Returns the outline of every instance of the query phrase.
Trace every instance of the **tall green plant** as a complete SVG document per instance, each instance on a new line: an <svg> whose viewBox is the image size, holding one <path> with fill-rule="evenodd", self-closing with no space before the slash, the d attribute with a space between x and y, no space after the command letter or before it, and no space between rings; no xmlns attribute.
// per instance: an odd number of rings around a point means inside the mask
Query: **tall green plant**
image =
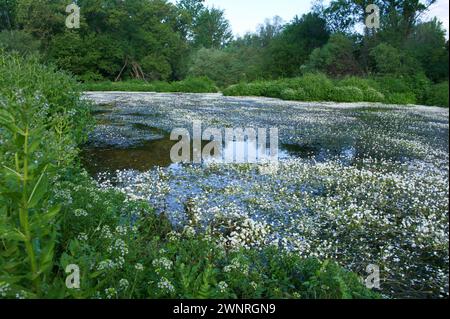
<svg viewBox="0 0 450 319"><path fill-rule="evenodd" d="M51 270L55 245L56 229L54 221L59 210L59 206L48 207L45 201L48 192L49 164L36 162L36 155L43 140L44 125L33 126L30 120L30 112L33 108L29 107L29 103L25 102L26 107L21 110L19 120L6 110L0 109L0 125L10 133L12 143L15 147L14 156L14 167L3 165L2 177L3 181L0 185L2 207L0 211L0 237L2 244L0 251L0 259L3 268L0 274L2 281L19 286L25 291L33 295L39 295L46 275Z"/></svg>

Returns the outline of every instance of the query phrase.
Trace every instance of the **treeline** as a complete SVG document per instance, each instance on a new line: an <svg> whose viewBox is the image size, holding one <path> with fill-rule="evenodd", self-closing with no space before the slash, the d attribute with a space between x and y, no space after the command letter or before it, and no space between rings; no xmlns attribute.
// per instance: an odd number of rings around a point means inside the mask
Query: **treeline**
<svg viewBox="0 0 450 319"><path fill-rule="evenodd" d="M202 0L181 0L175 5L165 0L80 0L74 1L81 9L81 24L79 29L68 29L64 23L68 15L65 10L70 0L0 0L0 44L7 49L26 53L39 51L45 61L50 61L78 76L82 80L87 81L108 79L113 80L120 80L129 78L150 80L178 80L186 77L190 53L199 48L218 48L226 46L233 38L229 23L224 17L224 12L218 9L205 7Z"/></svg>
<svg viewBox="0 0 450 319"><path fill-rule="evenodd" d="M441 82L448 79L448 64L449 58L448 43L442 23L435 19L424 22L419 19L435 1L429 1L425 4L417 0L384 1L344 0L333 0L328 7L316 2L311 12L285 24L277 17L265 22L256 33L248 34L231 42L225 49L202 49L194 53L190 70L191 75L205 75L216 81L221 86L227 86L233 83L269 79L290 78L317 71L328 75L333 78L340 78L348 76L382 76L387 75L401 77L423 74L434 82ZM376 30L364 28L363 22L366 18L365 9L369 3L375 3L380 7L381 13L380 28ZM355 31L364 29L363 33Z"/></svg>
<svg viewBox="0 0 450 319"><path fill-rule="evenodd" d="M313 72L323 73L333 78L343 78L349 76L388 76L401 78L422 75L437 84L448 80L448 64L449 58L448 43L442 23L435 19L428 21L420 20L434 0L333 0L326 6L319 2L314 3L310 12L287 23L276 17L259 26L257 32L234 38L223 11L205 6L204 0L181 0L174 4L164 0L131 0L123 1L81 0L75 1L81 8L81 28L76 30L66 29L65 24L67 0L0 0L1 27L0 44L7 49L22 52L39 51L45 60L54 62L60 67L70 71L84 81L143 79L149 81L176 81L191 77L205 76L213 80L219 87L224 88L236 83L296 77ZM364 27L367 4L377 4L381 10L380 29L369 29Z"/></svg>

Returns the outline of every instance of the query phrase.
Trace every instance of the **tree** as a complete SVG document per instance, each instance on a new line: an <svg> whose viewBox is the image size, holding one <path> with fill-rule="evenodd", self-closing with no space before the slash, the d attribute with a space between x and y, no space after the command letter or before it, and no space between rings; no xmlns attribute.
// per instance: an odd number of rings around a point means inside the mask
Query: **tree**
<svg viewBox="0 0 450 319"><path fill-rule="evenodd" d="M306 66L306 70L314 71L320 71L329 75L338 77L346 75L360 75L362 72L361 68L355 56L354 41L343 34L333 34L327 44L320 48L315 49L311 54L310 58Z"/></svg>
<svg viewBox="0 0 450 319"><path fill-rule="evenodd" d="M449 62L448 45L445 38L445 31L441 22L440 22L435 18L428 22L421 23L416 26L406 42L405 47L409 54L419 61L427 76L436 82L448 79L448 66Z"/></svg>
<svg viewBox="0 0 450 319"><path fill-rule="evenodd" d="M206 8L201 11L195 23L194 30L194 47L217 48L225 47L232 40L233 36L229 22L224 15L224 11L216 8Z"/></svg>
<svg viewBox="0 0 450 319"><path fill-rule="evenodd" d="M17 0L0 0L0 31L5 30L11 30L15 29L16 25Z"/></svg>
<svg viewBox="0 0 450 319"><path fill-rule="evenodd" d="M421 67L417 60L410 56L407 52L403 52L389 44L382 43L372 49L369 56L373 59L376 73L384 75L390 74L393 75L412 75L422 72Z"/></svg>
<svg viewBox="0 0 450 319"><path fill-rule="evenodd" d="M0 48L10 52L17 52L22 55L27 55L32 54L37 55L39 54L40 42L32 37L31 35L23 31L19 30L5 30L0 33Z"/></svg>
<svg viewBox="0 0 450 319"><path fill-rule="evenodd" d="M215 82L220 87L225 87L238 82L244 77L242 68L246 68L241 63L241 62L234 53L228 50L210 49L202 48L193 54L188 74L195 77L206 76Z"/></svg>
<svg viewBox="0 0 450 319"><path fill-rule="evenodd" d="M307 13L300 18L295 17L293 21L284 28L280 35L275 38L271 43L267 51L265 59L265 67L267 75L273 77L291 77L299 74L301 66L308 60L309 56L314 49L323 46L329 40L329 33L326 28L326 21L314 13Z"/></svg>
<svg viewBox="0 0 450 319"><path fill-rule="evenodd" d="M85 79L98 79L104 77L114 80L129 78L135 78L149 80L169 80L181 78L183 58L186 54L187 48L185 41L180 35L177 28L177 8L163 0L155 0L145 1L141 0L111 1L106 2L99 0L79 0L79 4L82 9L82 21L80 30L69 30L65 28L61 31L53 33L50 47L48 51L51 58L55 60L59 66L69 70Z"/></svg>

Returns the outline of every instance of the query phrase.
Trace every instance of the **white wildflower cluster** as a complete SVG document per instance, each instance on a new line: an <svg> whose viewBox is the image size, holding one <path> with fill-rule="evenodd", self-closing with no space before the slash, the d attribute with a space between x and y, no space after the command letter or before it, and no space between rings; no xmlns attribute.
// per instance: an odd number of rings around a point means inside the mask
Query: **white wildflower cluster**
<svg viewBox="0 0 450 319"><path fill-rule="evenodd" d="M101 237L104 239L112 239L113 237L113 235L109 226L108 225L104 225L101 229Z"/></svg>
<svg viewBox="0 0 450 319"><path fill-rule="evenodd" d="M117 290L114 288L109 288L105 289L105 295L106 299L113 299L117 298Z"/></svg>
<svg viewBox="0 0 450 319"><path fill-rule="evenodd" d="M135 265L135 269L138 271L142 271L144 270L144 266L140 263L136 263Z"/></svg>
<svg viewBox="0 0 450 319"><path fill-rule="evenodd" d="M116 265L112 260L108 259L100 262L97 268L97 270L102 271L108 270L112 270L116 268Z"/></svg>
<svg viewBox="0 0 450 319"><path fill-rule="evenodd" d="M180 240L181 236L180 232L172 231L167 234L167 239L170 241L175 242L179 240ZM188 227L190 226L185 226ZM194 231L195 233L195 230Z"/></svg>
<svg viewBox="0 0 450 319"><path fill-rule="evenodd" d="M167 293L171 293L175 292L175 288L173 285L167 278L163 277L162 277L156 286L164 292Z"/></svg>
<svg viewBox="0 0 450 319"><path fill-rule="evenodd" d="M124 257L120 256L112 260L110 259L106 259L100 262L97 267L97 270L102 271L114 270L123 268L125 264L125 260Z"/></svg>
<svg viewBox="0 0 450 319"><path fill-rule="evenodd" d="M0 297L6 297L7 295L10 290L10 284L5 282L0 282Z"/></svg>
<svg viewBox="0 0 450 319"><path fill-rule="evenodd" d="M157 270L158 273L161 269L167 270L171 270L173 265L173 262L165 257L161 257L161 258L153 260L152 264Z"/></svg>
<svg viewBox="0 0 450 319"><path fill-rule="evenodd" d="M233 213L235 214L223 215L218 215L210 224L209 232L218 237L220 242L225 246L235 248L243 248L262 247L267 243L267 239L270 232L270 227L264 222L260 222L239 214Z"/></svg>
<svg viewBox="0 0 450 319"><path fill-rule="evenodd" d="M226 282L222 281L218 283L218 288L221 293L225 293L228 288L228 284Z"/></svg>
<svg viewBox="0 0 450 319"><path fill-rule="evenodd" d="M88 239L88 235L85 233L80 233L79 235L78 233L77 239L80 241L87 241Z"/></svg>
<svg viewBox="0 0 450 319"><path fill-rule="evenodd" d="M128 289L129 285L129 281L126 279L121 279L119 282L119 289L120 291L124 291Z"/></svg>
<svg viewBox="0 0 450 319"><path fill-rule="evenodd" d="M127 245L124 241L124 240L119 238L115 240L113 245L109 247L108 248L108 252L111 253L116 252L121 256L123 257L128 254L129 250Z"/></svg>
<svg viewBox="0 0 450 319"><path fill-rule="evenodd" d="M128 227L124 226L117 226L115 230L118 235L123 236L127 235L128 231Z"/></svg>
<svg viewBox="0 0 450 319"><path fill-rule="evenodd" d="M82 209L76 209L74 212L75 217L86 217L88 216L88 212Z"/></svg>
<svg viewBox="0 0 450 319"><path fill-rule="evenodd" d="M246 276L247 275L248 275L249 270L249 266L237 258L234 258L229 265L226 265L223 269L223 270L225 273L229 273L234 271L242 274Z"/></svg>

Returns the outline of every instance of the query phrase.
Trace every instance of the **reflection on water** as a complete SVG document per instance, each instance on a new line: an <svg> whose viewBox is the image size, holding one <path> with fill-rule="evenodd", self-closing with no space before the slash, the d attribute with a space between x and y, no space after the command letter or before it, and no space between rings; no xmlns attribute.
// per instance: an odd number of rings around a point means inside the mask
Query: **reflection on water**
<svg viewBox="0 0 450 319"><path fill-rule="evenodd" d="M98 173L107 171L112 172L117 170L132 169L140 171L146 171L156 166L166 167L171 165L172 163L170 159L170 151L175 142L170 140L168 137L163 139L150 141L139 147L123 149L113 148L87 148L82 151L82 162L83 164L90 174L95 175Z"/></svg>
<svg viewBox="0 0 450 319"><path fill-rule="evenodd" d="M112 172L119 170L131 169L141 171L147 171L157 166L164 167L168 167L174 165L170 157L170 151L177 141L171 141L168 134L161 139L146 142L141 146L129 148L115 148L111 147L105 148L88 147L83 150L81 156L83 164L90 174L94 176L101 172ZM273 154L272 153L269 146L259 153L257 147L254 142L248 141L236 141L223 145L217 159L213 152L203 158L203 163L218 162L218 158L223 158L230 155L234 163L248 163L259 161L267 161L271 159L275 156L280 160L289 158L295 156L310 156L312 150L307 150L297 146L288 146L282 145L282 148ZM209 141L202 141L202 148L209 143ZM192 145L190 150L192 153Z"/></svg>

